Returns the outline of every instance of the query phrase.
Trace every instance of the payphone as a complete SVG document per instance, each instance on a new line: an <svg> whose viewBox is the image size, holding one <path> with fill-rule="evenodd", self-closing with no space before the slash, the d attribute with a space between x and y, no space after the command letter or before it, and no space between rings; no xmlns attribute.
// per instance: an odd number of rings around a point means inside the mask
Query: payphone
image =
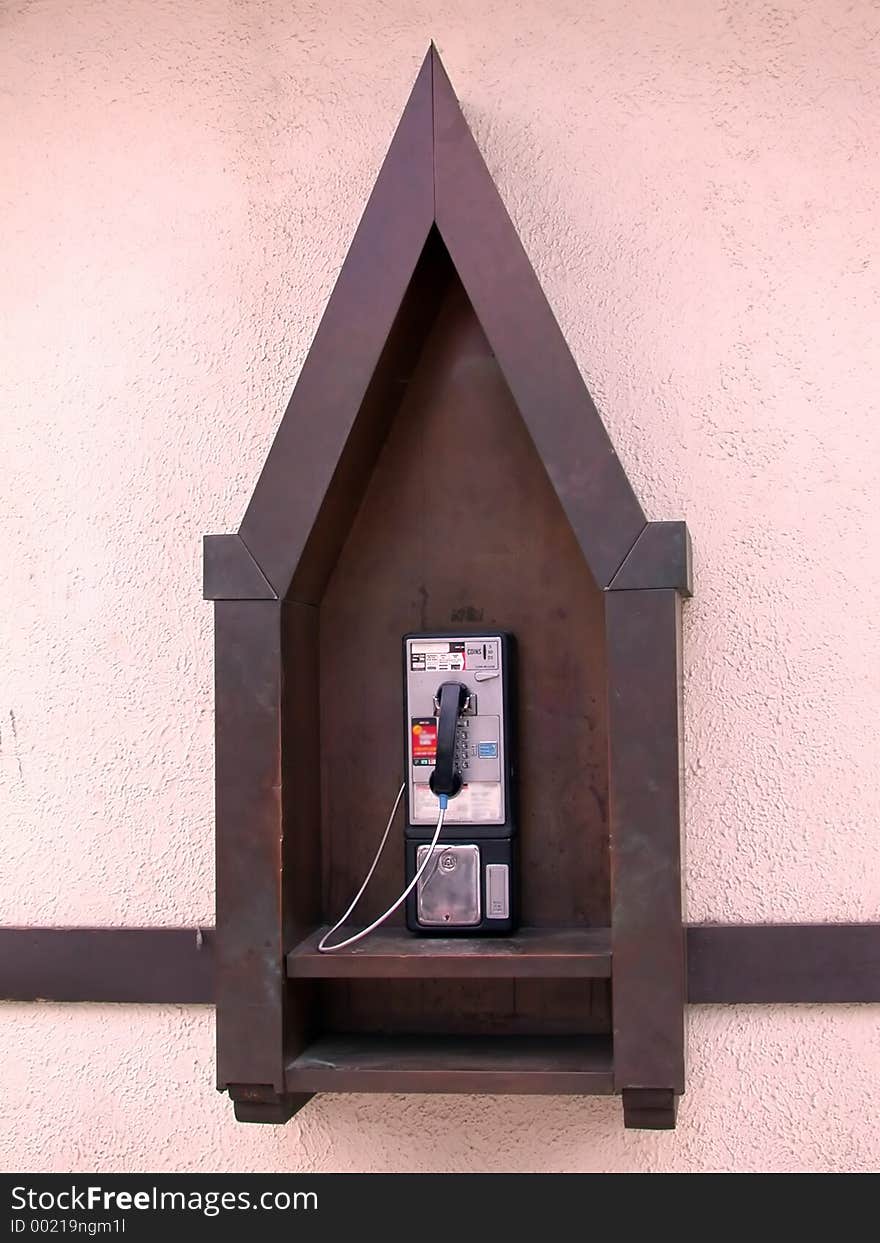
<svg viewBox="0 0 880 1243"><path fill-rule="evenodd" d="M378 927L405 903L407 928L419 934L502 934L514 930L518 923L516 717L516 645L513 635L500 630L476 634L428 632L403 636L404 726L404 779L372 865L347 911L320 940L317 948L325 953L354 943ZM327 942L351 914L374 873L404 793L406 886L394 904L369 926L333 945Z"/></svg>
<svg viewBox="0 0 880 1243"><path fill-rule="evenodd" d="M514 852L516 829L514 742L512 726L514 710L514 640L508 633L494 632L476 635L414 634L404 637L406 820L406 876L410 881L427 856L439 798L446 796L445 827L431 862L407 898L407 925L419 932L508 932L516 926L516 884Z"/></svg>

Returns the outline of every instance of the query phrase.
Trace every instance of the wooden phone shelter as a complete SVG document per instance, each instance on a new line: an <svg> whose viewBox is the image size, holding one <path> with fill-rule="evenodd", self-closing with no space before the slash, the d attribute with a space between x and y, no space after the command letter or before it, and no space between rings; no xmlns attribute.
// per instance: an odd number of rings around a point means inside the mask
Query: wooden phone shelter
<svg viewBox="0 0 880 1243"><path fill-rule="evenodd" d="M684 1086L685 940L681 898L680 606L691 590L689 540L684 522L647 522L459 108L433 46L420 72L238 533L205 537L205 596L216 601L217 1077L242 1121L284 1122L318 1091L621 1094L626 1126L670 1127ZM369 865L402 775L400 640L406 631L491 626L513 631L521 649L519 719L523 929L508 938L420 939L393 922L349 950L323 956L315 949L320 930L344 909ZM357 918L364 923L384 909L403 885L403 846L393 841Z"/></svg>

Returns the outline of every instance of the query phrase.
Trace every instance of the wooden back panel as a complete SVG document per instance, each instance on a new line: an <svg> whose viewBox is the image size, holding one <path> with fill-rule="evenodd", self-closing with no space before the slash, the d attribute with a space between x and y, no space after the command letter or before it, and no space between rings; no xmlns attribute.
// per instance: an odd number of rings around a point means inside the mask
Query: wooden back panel
<svg viewBox="0 0 880 1243"><path fill-rule="evenodd" d="M320 606L320 703L324 917L340 915L368 867L402 777L401 635L410 630L489 626L509 629L518 637L520 657L520 743L523 922L533 924L605 924L609 923L604 635L602 601L474 313L458 281L454 279L440 309ZM357 919L377 915L403 885L402 831L396 831Z"/></svg>

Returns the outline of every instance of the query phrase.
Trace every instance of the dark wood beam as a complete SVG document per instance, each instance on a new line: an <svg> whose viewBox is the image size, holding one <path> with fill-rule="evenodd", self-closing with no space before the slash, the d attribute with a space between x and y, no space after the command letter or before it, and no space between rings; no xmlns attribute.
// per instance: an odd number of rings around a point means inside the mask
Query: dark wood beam
<svg viewBox="0 0 880 1243"><path fill-rule="evenodd" d="M214 1004L214 929L176 928L30 928L0 927L0 1000L33 1001ZM880 1003L880 923L865 924L820 924L691 926L687 927L688 999L689 1004Z"/></svg>
<svg viewBox="0 0 880 1243"><path fill-rule="evenodd" d="M214 1004L214 929L113 927L101 928L75 927L64 928L4 927L0 929L0 1000L21 1001Z"/></svg>
<svg viewBox="0 0 880 1243"><path fill-rule="evenodd" d="M691 1004L734 1003L821 1003L880 1002L880 924L821 924L689 926L688 931L688 1000Z"/></svg>

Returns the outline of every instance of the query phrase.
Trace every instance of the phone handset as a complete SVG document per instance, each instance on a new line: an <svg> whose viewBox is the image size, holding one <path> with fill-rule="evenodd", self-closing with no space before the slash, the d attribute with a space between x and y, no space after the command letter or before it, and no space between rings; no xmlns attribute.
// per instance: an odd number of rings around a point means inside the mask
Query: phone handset
<svg viewBox="0 0 880 1243"><path fill-rule="evenodd" d="M436 760L434 769L429 779L429 788L437 796L443 794L453 799L462 789L462 776L455 768L457 730L459 719L469 706L470 692L466 686L459 682L447 681L440 686L434 701L438 718Z"/></svg>

